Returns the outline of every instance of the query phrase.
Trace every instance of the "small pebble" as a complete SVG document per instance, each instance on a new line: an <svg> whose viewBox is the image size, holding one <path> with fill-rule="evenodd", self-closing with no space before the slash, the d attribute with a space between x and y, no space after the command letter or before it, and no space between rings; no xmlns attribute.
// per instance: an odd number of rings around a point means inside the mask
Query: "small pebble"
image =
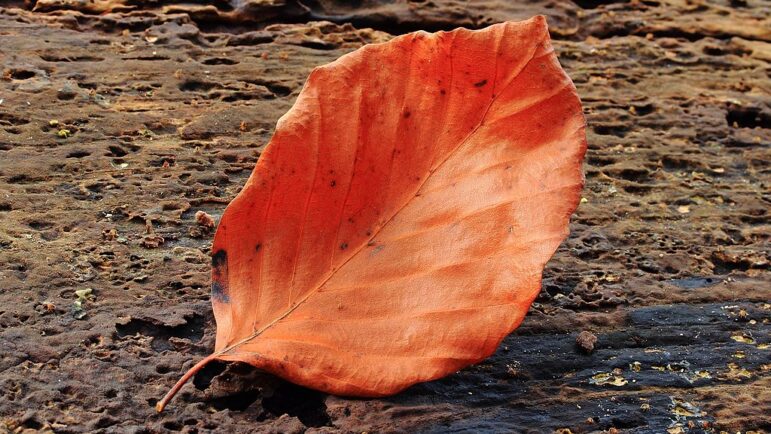
<svg viewBox="0 0 771 434"><path fill-rule="evenodd" d="M594 334L588 331L583 331L579 333L576 339L576 344L580 350L588 354L593 352L596 343L598 339Z"/></svg>
<svg viewBox="0 0 771 434"><path fill-rule="evenodd" d="M205 227L210 229L215 227L215 221L212 216L207 213L203 211L197 211L195 214L195 218L198 225Z"/></svg>

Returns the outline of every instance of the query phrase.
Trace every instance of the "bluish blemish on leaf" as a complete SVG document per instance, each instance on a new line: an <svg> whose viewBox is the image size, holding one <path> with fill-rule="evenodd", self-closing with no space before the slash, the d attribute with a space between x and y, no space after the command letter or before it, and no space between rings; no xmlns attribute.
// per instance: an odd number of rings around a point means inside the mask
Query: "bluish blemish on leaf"
<svg viewBox="0 0 771 434"><path fill-rule="evenodd" d="M222 303L229 303L230 299L228 293L228 287L227 283L228 275L227 252L224 250L219 250L212 255L212 278L211 295L213 300Z"/></svg>
<svg viewBox="0 0 771 434"><path fill-rule="evenodd" d="M225 289L220 283L216 281L212 283L211 290L211 294L212 298L218 302L223 303L229 303L230 299Z"/></svg>

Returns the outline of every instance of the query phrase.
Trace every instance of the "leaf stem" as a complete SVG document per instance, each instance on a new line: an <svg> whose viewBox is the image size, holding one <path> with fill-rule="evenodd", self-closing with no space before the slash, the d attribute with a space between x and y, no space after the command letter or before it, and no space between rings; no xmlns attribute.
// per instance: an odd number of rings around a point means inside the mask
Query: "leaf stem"
<svg viewBox="0 0 771 434"><path fill-rule="evenodd" d="M193 376L207 364L217 358L222 352L217 352L206 357L197 363L184 374L162 399L156 405L156 411L160 414L168 403L186 383Z"/></svg>

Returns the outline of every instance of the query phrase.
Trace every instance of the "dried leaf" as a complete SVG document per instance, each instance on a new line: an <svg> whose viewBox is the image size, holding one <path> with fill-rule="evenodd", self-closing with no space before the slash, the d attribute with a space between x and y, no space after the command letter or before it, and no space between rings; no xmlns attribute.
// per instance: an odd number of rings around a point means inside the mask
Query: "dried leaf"
<svg viewBox="0 0 771 434"><path fill-rule="evenodd" d="M502 339L519 325L540 288L542 269L568 232L568 219L578 204L583 183L581 164L586 147L582 109L573 84L557 63L543 16L522 22L497 24L481 31L417 32L362 48L312 72L293 108L278 122L276 132L241 193L233 200L222 217L213 245L212 302L217 323L216 352L191 368L158 405L159 411L191 376L212 359L245 362L299 384L335 394L373 397L393 394L413 384L445 376L491 355Z"/></svg>

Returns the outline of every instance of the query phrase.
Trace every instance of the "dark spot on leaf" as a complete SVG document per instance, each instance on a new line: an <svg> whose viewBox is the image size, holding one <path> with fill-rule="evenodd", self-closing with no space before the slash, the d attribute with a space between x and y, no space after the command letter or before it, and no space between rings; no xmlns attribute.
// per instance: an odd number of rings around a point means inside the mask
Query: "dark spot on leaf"
<svg viewBox="0 0 771 434"><path fill-rule="evenodd" d="M411 116L411 112L407 110L405 110L403 114L403 116L405 119L410 117Z"/></svg>
<svg viewBox="0 0 771 434"><path fill-rule="evenodd" d="M348 245L348 244L344 242L340 245L340 249L343 250L347 249Z"/></svg>
<svg viewBox="0 0 771 434"><path fill-rule="evenodd" d="M333 180L330 182L330 186L333 187L337 186L336 185L336 181L334 180Z"/></svg>
<svg viewBox="0 0 771 434"><path fill-rule="evenodd" d="M212 257L212 267L216 268L220 268L227 265L227 252L224 250L218 250Z"/></svg>
<svg viewBox="0 0 771 434"><path fill-rule="evenodd" d="M259 251L261 249L261 245L259 242L257 245L256 243L255 250L255 251Z"/></svg>
<svg viewBox="0 0 771 434"><path fill-rule="evenodd" d="M487 80L485 79L474 84L475 87L481 87L487 84Z"/></svg>

